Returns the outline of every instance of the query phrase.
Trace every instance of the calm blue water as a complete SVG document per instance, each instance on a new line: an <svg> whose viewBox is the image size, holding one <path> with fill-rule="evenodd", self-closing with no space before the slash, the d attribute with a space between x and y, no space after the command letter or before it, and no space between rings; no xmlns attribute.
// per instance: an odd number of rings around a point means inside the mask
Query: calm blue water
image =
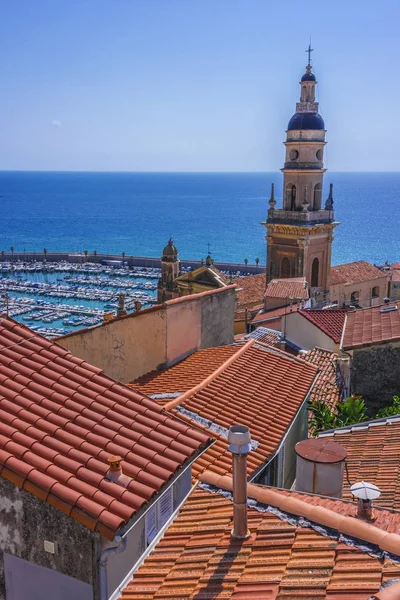
<svg viewBox="0 0 400 600"><path fill-rule="evenodd" d="M93 251L158 257L171 234L182 258L199 259L206 256L209 241L214 260L242 262L245 257L252 263L257 256L265 265L265 229L259 224L266 216L271 181L276 184L276 198L282 195L282 175L277 173L91 173L40 172L0 172L0 249L8 251L11 245L18 251L42 251L45 246L50 251ZM336 230L333 253L333 264L362 259L378 263L400 259L399 227L400 173L326 173L324 199L327 195L328 182L334 183L335 216L342 223Z"/></svg>

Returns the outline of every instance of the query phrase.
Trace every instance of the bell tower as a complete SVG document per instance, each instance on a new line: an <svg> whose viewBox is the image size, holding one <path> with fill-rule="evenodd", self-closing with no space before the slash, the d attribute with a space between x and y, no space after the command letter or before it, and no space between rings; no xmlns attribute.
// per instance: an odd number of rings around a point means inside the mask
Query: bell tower
<svg viewBox="0 0 400 600"><path fill-rule="evenodd" d="M326 170L324 166L325 124L318 110L318 103L315 99L316 78L311 65L311 45L308 49L308 63L300 82L300 100L296 105L296 112L290 120L287 128L285 145L286 153L283 174L283 197L282 208L276 208L273 183L269 203L268 218L263 224L267 230L266 238L267 242L267 284L271 279L280 278L305 277L312 295L318 300L329 299L329 275L331 259L331 247L333 239L333 230L338 224L334 220L332 183L328 198L322 208L323 177Z"/></svg>

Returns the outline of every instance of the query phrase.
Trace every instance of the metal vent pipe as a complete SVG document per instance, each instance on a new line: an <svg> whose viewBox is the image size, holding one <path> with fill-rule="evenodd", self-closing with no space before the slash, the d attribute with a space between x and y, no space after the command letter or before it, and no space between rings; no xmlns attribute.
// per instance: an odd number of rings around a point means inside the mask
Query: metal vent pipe
<svg viewBox="0 0 400 600"><path fill-rule="evenodd" d="M233 472L233 522L232 537L239 539L246 539L250 534L247 524L247 455L251 449L250 443L251 437L248 427L240 425L233 425L228 432L229 451L233 454L232 460Z"/></svg>

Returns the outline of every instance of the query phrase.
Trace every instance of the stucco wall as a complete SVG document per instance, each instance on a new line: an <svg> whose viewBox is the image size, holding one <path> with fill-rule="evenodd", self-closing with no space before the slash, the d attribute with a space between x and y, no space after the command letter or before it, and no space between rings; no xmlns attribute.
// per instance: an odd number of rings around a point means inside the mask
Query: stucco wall
<svg viewBox="0 0 400 600"><path fill-rule="evenodd" d="M333 340L306 318L296 311L294 311L282 317L282 325L281 329L287 339L303 349L311 350L316 346L329 350L339 352L339 344L335 344Z"/></svg>
<svg viewBox="0 0 400 600"><path fill-rule="evenodd" d="M4 559L4 553L10 554L22 559L72 577L80 581L97 586L96 563L95 553L100 537L71 518L22 489L17 488L14 484L0 476L0 600L5 600ZM44 550L44 540L57 543L57 550L55 554L50 554Z"/></svg>
<svg viewBox="0 0 400 600"><path fill-rule="evenodd" d="M352 360L351 383L351 392L363 396L366 402L369 414L374 417L380 408L391 403L394 395L400 395L400 344L384 344L386 345L376 346L354 351Z"/></svg>
<svg viewBox="0 0 400 600"><path fill-rule="evenodd" d="M233 323L235 307L235 286L229 286L221 289L176 299L155 307L114 320L105 324L61 337L57 341L75 355L100 368L109 376L126 383L154 369L171 364L199 348L205 348L216 345L224 345L233 342Z"/></svg>
<svg viewBox="0 0 400 600"><path fill-rule="evenodd" d="M340 284L330 285L330 302L338 302L339 306L351 303L351 296L353 292L357 292L359 295L359 299L358 304L362 307L369 307L383 304L383 300L387 293L387 276L383 274L383 277L373 280L361 282L349 285ZM375 286L379 286L379 296L376 298L372 298L372 290Z"/></svg>

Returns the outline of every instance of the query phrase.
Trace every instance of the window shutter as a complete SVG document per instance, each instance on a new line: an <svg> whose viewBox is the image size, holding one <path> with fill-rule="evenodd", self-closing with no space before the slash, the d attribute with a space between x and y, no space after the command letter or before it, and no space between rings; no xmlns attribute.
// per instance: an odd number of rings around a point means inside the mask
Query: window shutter
<svg viewBox="0 0 400 600"><path fill-rule="evenodd" d="M150 544L155 537L157 533L157 506L153 505L148 511L145 518L145 533L146 545Z"/></svg>
<svg viewBox="0 0 400 600"><path fill-rule="evenodd" d="M168 491L167 490L157 503L158 509L158 526L160 530L171 516L173 512L173 493L172 486Z"/></svg>

